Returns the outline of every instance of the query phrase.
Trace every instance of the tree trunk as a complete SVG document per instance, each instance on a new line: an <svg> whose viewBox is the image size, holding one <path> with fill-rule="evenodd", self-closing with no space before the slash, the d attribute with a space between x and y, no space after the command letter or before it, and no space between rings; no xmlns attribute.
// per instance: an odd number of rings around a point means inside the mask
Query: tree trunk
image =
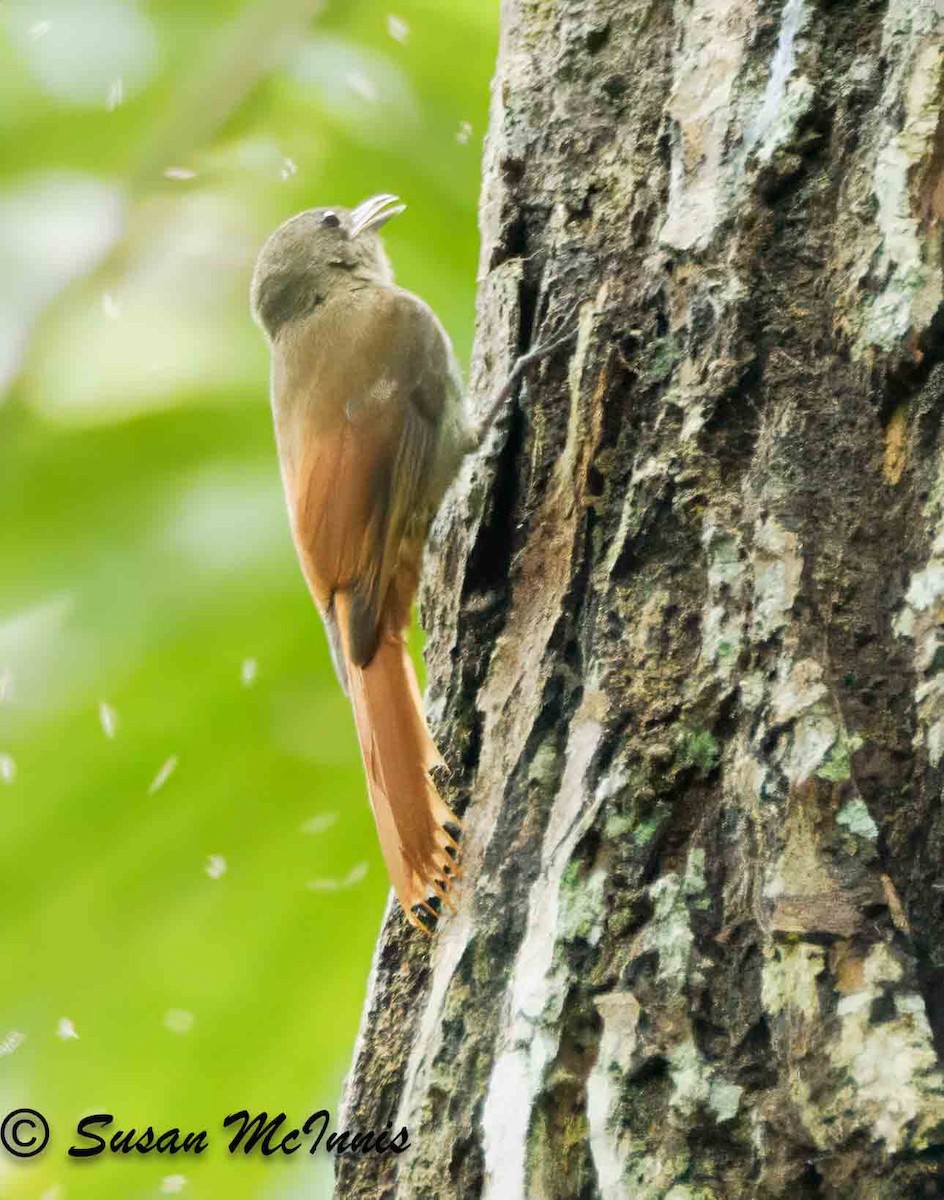
<svg viewBox="0 0 944 1200"><path fill-rule="evenodd" d="M338 1159L338 1196L502 1200L944 1196L944 814L944 485L942 0L506 0L481 214L483 244L473 394L480 408L517 353L579 302L579 338L530 376L485 455L467 466L432 532L424 595L433 726L452 773L445 792L465 818L461 907L429 945L395 914L385 924L344 1111L346 1128L409 1127L410 1149L398 1157L352 1154Z"/></svg>

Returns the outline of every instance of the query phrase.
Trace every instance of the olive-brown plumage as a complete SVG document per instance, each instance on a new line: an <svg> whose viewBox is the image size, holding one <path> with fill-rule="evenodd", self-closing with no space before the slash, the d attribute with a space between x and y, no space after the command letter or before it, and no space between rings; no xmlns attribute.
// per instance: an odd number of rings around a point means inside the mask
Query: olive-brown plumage
<svg viewBox="0 0 944 1200"><path fill-rule="evenodd" d="M272 404L280 464L293 538L308 586L325 623L338 678L351 700L381 847L396 894L411 920L425 928L412 910L436 895L448 905L457 871L455 843L445 827L455 820L428 773L440 760L426 725L416 677L404 642L419 577L423 546L430 522L463 457L479 441L466 416L460 376L449 339L435 315L419 298L396 286L377 229L400 209L391 196L378 196L355 209L314 209L290 219L272 235L259 254L252 282L252 312L269 337L272 355Z"/></svg>

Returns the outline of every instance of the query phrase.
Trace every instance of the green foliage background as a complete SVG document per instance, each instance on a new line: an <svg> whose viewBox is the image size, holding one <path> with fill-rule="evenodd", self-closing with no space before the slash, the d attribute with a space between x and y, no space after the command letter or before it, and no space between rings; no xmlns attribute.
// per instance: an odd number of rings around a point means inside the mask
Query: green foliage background
<svg viewBox="0 0 944 1200"><path fill-rule="evenodd" d="M297 570L284 517L267 401L268 353L246 310L252 257L268 230L297 209L393 191L410 204L386 238L400 281L433 304L466 358L472 335L479 163L497 31L497 7L488 0L334 0L319 11L307 0L162 0L134 5L131 0L15 1L0 8L0 980L0 1113L25 1104L44 1111L53 1129L49 1149L30 1163L0 1155L2 1200L126 1200L180 1187L182 1196L228 1199L327 1195L328 1160L235 1161L225 1154L219 1120L240 1107L304 1115L335 1103L351 1052L387 886L367 804L349 712L332 676L322 633ZM200 1159L151 1156L80 1164L65 1157L77 1117L92 1110L115 1113L117 1126L208 1128L214 1146ZM220 878L206 873L211 854L226 860Z"/></svg>

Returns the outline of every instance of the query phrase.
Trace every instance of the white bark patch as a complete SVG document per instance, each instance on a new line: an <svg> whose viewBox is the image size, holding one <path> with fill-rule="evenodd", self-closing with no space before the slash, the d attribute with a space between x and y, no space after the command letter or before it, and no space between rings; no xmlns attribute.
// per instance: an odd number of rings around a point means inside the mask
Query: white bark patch
<svg viewBox="0 0 944 1200"><path fill-rule="evenodd" d="M813 659L804 659L791 664L780 663L779 677L771 693L771 714L775 725L783 725L794 720L828 694L822 679L822 666Z"/></svg>
<svg viewBox="0 0 944 1200"><path fill-rule="evenodd" d="M912 993L896 998L896 1016L875 1026L870 1019L871 1002L882 995L885 985L895 983L901 975L901 968L884 945L875 945L865 963L862 988L845 998L839 1009L840 1033L828 1049L831 1062L846 1073L848 1082L838 1093L836 1107L847 1119L870 1130L874 1139L884 1141L892 1154L905 1146L919 1150L927 1146L927 1136L944 1118L944 1086L923 1001Z"/></svg>
<svg viewBox="0 0 944 1200"><path fill-rule="evenodd" d="M682 1117L692 1117L699 1108L704 1108L711 1112L719 1123L733 1119L738 1110L743 1089L719 1076L705 1059L693 1039L686 1039L676 1045L669 1055L669 1073L674 1088L669 1103Z"/></svg>
<svg viewBox="0 0 944 1200"><path fill-rule="evenodd" d="M790 138L799 118L806 112L812 100L814 90L809 80L802 76L794 78L797 62L797 42L807 23L809 14L806 0L788 0L783 8L781 28L761 106L749 127L745 140L746 152L755 150L761 163L768 161L776 149Z"/></svg>
<svg viewBox="0 0 944 1200"><path fill-rule="evenodd" d="M743 1093L742 1087L716 1076L712 1081L709 1091L708 1106L718 1122L722 1123L734 1119L740 1107L740 1100Z"/></svg>
<svg viewBox="0 0 944 1200"><path fill-rule="evenodd" d="M687 902L705 890L704 865L704 851L697 847L690 852L684 878L673 872L659 878L648 889L653 905L653 914L649 923L641 932L634 946L635 956L654 949L658 954L657 980L672 983L679 991L693 969L692 958L694 936L691 929Z"/></svg>
<svg viewBox="0 0 944 1200"><path fill-rule="evenodd" d="M766 688L766 679L761 671L752 671L741 679L739 689L742 706L749 712L757 710L763 704Z"/></svg>
<svg viewBox="0 0 944 1200"><path fill-rule="evenodd" d="M559 1020L566 994L568 974L564 964L555 961L555 951L562 934L562 881L577 844L595 816L604 797L604 787L587 796L585 777L604 730L599 721L586 715L588 705L596 707L597 696L586 698L575 716L569 736L564 774L552 811L542 853L541 869L531 891L526 932L514 962L503 1031L499 1034L498 1051L485 1098L482 1117L482 1133L485 1168L484 1200L517 1200L527 1194L526 1159L528 1134L535 1102L560 1041Z"/></svg>
<svg viewBox="0 0 944 1200"><path fill-rule="evenodd" d="M873 303L867 330L869 341L890 349L912 329L920 331L928 326L942 300L940 241L935 230L925 230L914 213L910 184L915 168L932 154L939 117L942 69L940 26L942 11L940 0L892 0L887 9L883 33L883 53L896 63L885 88L886 111L894 111L903 100L902 123L885 125L874 168L873 190L878 203L877 225L882 238L878 263L871 268L874 278L888 281Z"/></svg>
<svg viewBox="0 0 944 1200"><path fill-rule="evenodd" d="M685 1116L690 1116L703 1104L708 1100L710 1085L710 1073L699 1050L693 1040L685 1040L674 1047L669 1056L669 1072L673 1087L673 1091L670 1100L670 1106Z"/></svg>
<svg viewBox="0 0 944 1200"><path fill-rule="evenodd" d="M662 242L681 250L699 249L708 245L730 202L730 172L725 169L726 147L733 116L732 98L757 8L750 0L694 0L693 4L677 0L674 9L675 22L683 32L673 60L674 85L668 108L674 123L673 132L668 213L660 235Z"/></svg>
<svg viewBox="0 0 944 1200"><path fill-rule="evenodd" d="M631 992L613 992L596 998L595 1002L603 1024L597 1059L587 1081L587 1106L588 1138L597 1176L597 1185L601 1200L623 1200L626 1195L626 1176L629 1165L630 1148L621 1137L618 1111L622 1096L624 1078L632 1069L636 1048L636 1034L641 1006Z"/></svg>
<svg viewBox="0 0 944 1200"><path fill-rule="evenodd" d="M912 640L914 644L914 669L919 680L915 693L919 728L914 739L917 745L924 743L932 766L938 766L944 753L944 665L941 661L940 647L944 644L944 528L939 528L932 544L929 559L924 567L912 575L903 604L893 622L893 630L898 636ZM944 515L944 455L939 460L935 486L926 510L926 515L933 527L938 527Z"/></svg>
<svg viewBox="0 0 944 1200"><path fill-rule="evenodd" d="M872 841L877 839L879 830L866 805L861 798L854 798L845 804L836 815L837 823L847 829L850 833Z"/></svg>
<svg viewBox="0 0 944 1200"><path fill-rule="evenodd" d="M684 31L674 57L674 85L668 109L674 122L668 211L659 240L680 250L704 249L750 179L744 165L753 153L759 163L767 163L777 149L788 143L814 98L814 87L808 78L797 73L798 55L809 16L808 0L786 0L781 15L781 27L763 91L744 93L740 77L757 15L757 5L746 0L694 0L693 4L675 3L676 22Z"/></svg>
<svg viewBox="0 0 944 1200"><path fill-rule="evenodd" d="M794 786L802 785L821 769L840 734L832 709L825 703L818 703L811 709L803 713L794 723L782 761L783 771Z"/></svg>
<svg viewBox="0 0 944 1200"><path fill-rule="evenodd" d="M759 640L763 640L786 625L799 589L803 566L797 535L785 529L773 516L760 523L756 531L754 545L754 609L752 633Z"/></svg>
<svg viewBox="0 0 944 1200"><path fill-rule="evenodd" d="M800 786L814 775L832 782L839 782L852 776L851 757L862 745L862 739L854 734L850 736L840 725L836 710L828 698L828 689L823 680L823 667L813 659L803 659L793 663L787 658L778 664L778 678L771 691L770 704L771 726L776 727L790 726L778 744L775 756L791 783Z"/></svg>

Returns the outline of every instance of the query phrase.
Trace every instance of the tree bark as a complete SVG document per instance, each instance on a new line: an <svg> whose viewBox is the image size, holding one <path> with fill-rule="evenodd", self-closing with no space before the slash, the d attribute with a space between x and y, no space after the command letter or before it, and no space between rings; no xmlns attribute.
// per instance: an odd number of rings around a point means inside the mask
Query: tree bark
<svg viewBox="0 0 944 1200"><path fill-rule="evenodd" d="M429 945L393 913L382 934L343 1117L346 1128L409 1127L406 1154L340 1156L337 1194L346 1200L802 1197L944 1196L944 814L944 390L942 281L944 13L936 0L506 0L481 211L483 243L472 393L480 407L515 355L577 303L578 340L531 375L484 456L467 465L432 532L424 594L433 727L452 773L444 788L465 819L461 905Z"/></svg>

